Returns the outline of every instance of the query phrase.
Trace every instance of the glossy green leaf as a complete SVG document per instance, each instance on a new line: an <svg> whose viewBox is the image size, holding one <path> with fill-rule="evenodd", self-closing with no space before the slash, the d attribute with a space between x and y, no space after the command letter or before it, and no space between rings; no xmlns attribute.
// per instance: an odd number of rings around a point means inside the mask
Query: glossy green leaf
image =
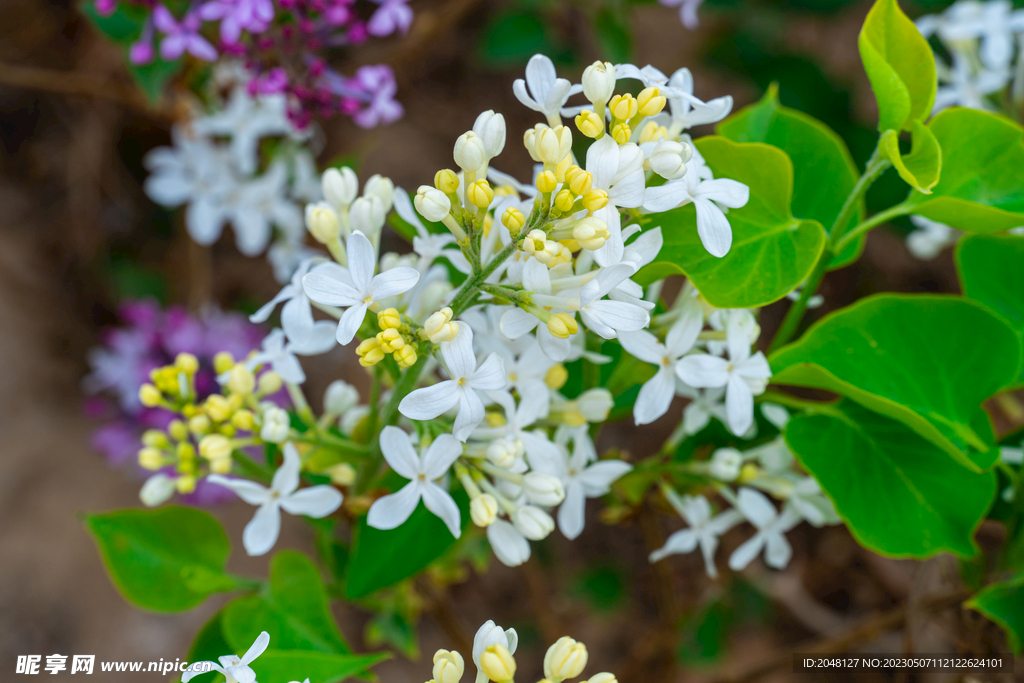
<svg viewBox="0 0 1024 683"><path fill-rule="evenodd" d="M955 255L959 277L965 297L983 304L1001 317L1014 329L1024 345L1024 236L1012 235L969 235L959 243ZM1015 381L1014 385L1024 385L1024 361Z"/></svg>
<svg viewBox="0 0 1024 683"><path fill-rule="evenodd" d="M347 654L351 651L341 634L330 611L327 593L317 568L305 555L292 551L282 551L275 556L271 564L269 591L267 595L254 595L236 599L225 608L222 624L226 640L239 652L243 652L263 630L269 632L274 649L314 650L322 652Z"/></svg>
<svg viewBox="0 0 1024 683"><path fill-rule="evenodd" d="M988 426L979 422L980 404L1016 378L1021 356L1020 342L1007 324L979 304L953 296L884 294L870 297L829 315L811 326L802 338L771 355L772 383L825 389L848 397L868 408L902 422L974 471L990 468L997 454Z"/></svg>
<svg viewBox="0 0 1024 683"><path fill-rule="evenodd" d="M992 621L1000 625L1005 631L1014 653L1020 655L1024 649L1024 574L1013 579L1003 582L990 585L965 603L966 607L976 610Z"/></svg>
<svg viewBox="0 0 1024 683"><path fill-rule="evenodd" d="M219 522L208 513L190 508L170 506L164 508L141 510L132 509L87 516L85 522L96 542L113 582L125 598L143 608L163 612L183 611L199 605L213 590L228 590L234 585L224 574L225 563L230 551L229 541Z"/></svg>
<svg viewBox="0 0 1024 683"><path fill-rule="evenodd" d="M964 108L950 108L939 113L928 125L942 151L943 166L940 179L930 194L913 191L907 199L913 206L912 213L964 230L974 232L998 232L1024 225L1024 129L1009 119L995 114Z"/></svg>
<svg viewBox="0 0 1024 683"><path fill-rule="evenodd" d="M364 517L359 520L354 532L345 592L349 598L358 598L414 575L442 555L456 540L443 522L436 516L427 510L421 501L409 519L395 530L381 530L370 527ZM459 507L464 529L469 520L468 499L463 492L454 492L453 496Z"/></svg>
<svg viewBox="0 0 1024 683"><path fill-rule="evenodd" d="M984 518L995 491L995 478L992 472L979 473L970 471L950 458L938 447L901 423L869 410L852 401L844 400L836 405L823 407L822 412L798 415L791 418L785 429L785 441L804 467L816 478L859 543L874 551L892 557L926 557L945 551L971 557L978 551L973 540L975 530Z"/></svg>
<svg viewBox="0 0 1024 683"><path fill-rule="evenodd" d="M846 198L854 187L859 176L856 166L842 138L822 122L800 111L780 105L778 94L778 84L773 83L763 98L758 102L743 109L718 125L717 132L733 141L742 143L763 142L782 149L791 159L794 172L792 212L795 216L818 221L826 230L830 230L840 213ZM833 258L830 268L840 268L858 259L865 243L863 236ZM847 229L861 221L865 212L861 201L851 219L843 229Z"/></svg>
<svg viewBox="0 0 1024 683"><path fill-rule="evenodd" d="M662 226L664 245L656 261L642 269L635 278L642 285L672 274L684 273L712 305L721 308L739 308L760 307L782 298L806 279L820 255L826 239L825 230L818 221L795 219L790 210L793 187L793 165L784 151L770 145L759 143L737 143L720 136L710 136L696 140L695 145L717 177L734 179L750 187L750 199L744 207L730 210L727 216L732 228L733 241L730 251L722 258L713 257L703 246L697 233L695 209L692 205L655 215L655 224Z"/></svg>
<svg viewBox="0 0 1024 683"><path fill-rule="evenodd" d="M902 179L918 192L928 195L939 181L942 164L942 153L937 141L929 128L916 120L911 126L912 134L912 151L906 155L901 155L899 147L899 133L894 130L887 130L881 135L879 146L881 155L892 163Z"/></svg>
<svg viewBox="0 0 1024 683"><path fill-rule="evenodd" d="M287 683L308 678L310 683L336 683L352 677L360 676L373 666L391 657L388 653L382 653L363 655L340 655L314 651L273 649L267 651L250 664L259 683Z"/></svg>
<svg viewBox="0 0 1024 683"><path fill-rule="evenodd" d="M910 130L913 122L923 122L931 112L937 88L935 61L931 48L911 20L904 14L895 0L877 0L866 18L859 37L858 44L863 64L878 102L879 114L878 130Z"/></svg>

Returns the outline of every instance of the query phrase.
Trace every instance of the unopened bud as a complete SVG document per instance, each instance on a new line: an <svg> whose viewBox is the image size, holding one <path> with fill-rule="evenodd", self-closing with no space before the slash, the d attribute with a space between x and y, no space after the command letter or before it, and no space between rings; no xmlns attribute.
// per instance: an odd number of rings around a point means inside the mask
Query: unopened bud
<svg viewBox="0 0 1024 683"><path fill-rule="evenodd" d="M365 182L363 196L374 196L379 198L383 204L385 213L390 210L393 205L394 182L391 179L378 174L374 174Z"/></svg>
<svg viewBox="0 0 1024 683"><path fill-rule="evenodd" d="M565 339L578 332L578 325L574 317L568 313L556 313L551 316L547 323L547 329L555 338Z"/></svg>
<svg viewBox="0 0 1024 683"><path fill-rule="evenodd" d="M448 342L453 340L458 333L459 329L459 324L452 321L453 312L451 308L445 307L431 315L424 323L424 332L432 343L438 344L442 342Z"/></svg>
<svg viewBox="0 0 1024 683"><path fill-rule="evenodd" d="M394 358L400 368L404 369L410 367L416 363L418 359L418 355L416 349L411 345L406 345L394 352Z"/></svg>
<svg viewBox="0 0 1024 683"><path fill-rule="evenodd" d="M449 169L441 169L435 174L434 181L434 187L447 195L456 193L460 184L459 179L456 173Z"/></svg>
<svg viewBox="0 0 1024 683"><path fill-rule="evenodd" d="M588 660L588 653L585 645L567 636L563 636L550 646L544 658L544 669L545 677L555 683L568 679L574 678L580 675L585 667Z"/></svg>
<svg viewBox="0 0 1024 683"><path fill-rule="evenodd" d="M140 491L139 497L141 502L148 507L155 507L167 501L174 493L176 489L175 480L163 473L159 473L152 476L145 482Z"/></svg>
<svg viewBox="0 0 1024 683"><path fill-rule="evenodd" d="M622 122L613 126L611 132L611 136L616 143L620 145L624 145L628 142L631 135L631 130L628 123Z"/></svg>
<svg viewBox="0 0 1024 683"><path fill-rule="evenodd" d="M492 441L487 447L486 454L487 460L494 465L503 469L509 469L513 467L518 459L523 453L523 446L518 440L514 441L503 438Z"/></svg>
<svg viewBox="0 0 1024 683"><path fill-rule="evenodd" d="M185 495L194 492L196 485L196 480L194 476L190 475L180 475L175 481L175 487L178 493Z"/></svg>
<svg viewBox="0 0 1024 683"><path fill-rule="evenodd" d="M501 222L509 231L513 237L516 237L525 224L526 218L522 211L515 207L509 206L501 216Z"/></svg>
<svg viewBox="0 0 1024 683"><path fill-rule="evenodd" d="M340 233L340 224L339 217L335 209L327 202L320 202L313 204L307 204L305 211L305 222L307 229L316 241L322 244L329 244L337 240Z"/></svg>
<svg viewBox="0 0 1024 683"><path fill-rule="evenodd" d="M334 168L329 169L324 172L321 179L322 193L326 201L332 204L335 208L340 209L352 203L358 194L358 179L354 171L348 167L341 167L340 169Z"/></svg>
<svg viewBox="0 0 1024 683"><path fill-rule="evenodd" d="M183 352L178 354L175 359L175 366L186 373L191 375L198 371L199 367L199 362L196 356L190 353Z"/></svg>
<svg viewBox="0 0 1024 683"><path fill-rule="evenodd" d="M249 410L243 409L235 412L232 416L231 421L231 425L238 429L246 431L253 431L255 424L254 414Z"/></svg>
<svg viewBox="0 0 1024 683"><path fill-rule="evenodd" d="M334 380L328 387L325 392L324 399L324 407L326 412L335 416L343 414L349 410L357 404L359 400L358 390L352 385L342 380Z"/></svg>
<svg viewBox="0 0 1024 683"><path fill-rule="evenodd" d="M160 469L164 464L164 456L162 451L153 447L144 447L138 451L138 461L140 466L144 469L154 471Z"/></svg>
<svg viewBox="0 0 1024 683"><path fill-rule="evenodd" d="M638 101L629 93L621 95L616 95L610 99L608 106L613 118L619 121L627 121L634 117L638 112Z"/></svg>
<svg viewBox="0 0 1024 683"><path fill-rule="evenodd" d="M649 158L650 167L656 173L669 180L681 178L686 172L686 163L692 155L689 145L673 141L663 140L656 144Z"/></svg>
<svg viewBox="0 0 1024 683"><path fill-rule="evenodd" d="M591 110L583 110L576 116L574 120L577 127L583 135L589 138L597 138L601 136L604 131L604 122L598 114Z"/></svg>
<svg viewBox="0 0 1024 683"><path fill-rule="evenodd" d="M568 180L570 188L575 195L584 195L592 190L593 182L593 175L586 171L581 170L572 175Z"/></svg>
<svg viewBox="0 0 1024 683"><path fill-rule="evenodd" d="M573 238L585 249L593 251L601 248L610 237L610 233L604 221L594 216L587 216L576 223L573 229Z"/></svg>
<svg viewBox="0 0 1024 683"><path fill-rule="evenodd" d="M142 385L139 390L139 399L143 406L148 407L153 407L157 406L163 401L163 397L160 391L153 385L148 383Z"/></svg>
<svg viewBox="0 0 1024 683"><path fill-rule="evenodd" d="M486 179L479 179L469 185L466 191L466 196L470 203L479 208L487 208L494 199L494 192Z"/></svg>
<svg viewBox="0 0 1024 683"><path fill-rule="evenodd" d="M568 371L563 363L557 363L550 368L546 374L544 380L546 385L553 390L559 390L564 386L568 379Z"/></svg>
<svg viewBox="0 0 1024 683"><path fill-rule="evenodd" d="M458 166L468 173L474 173L482 168L488 162L488 156L482 138L471 130L457 138L454 149L454 160Z"/></svg>
<svg viewBox="0 0 1024 683"><path fill-rule="evenodd" d="M731 448L720 448L714 452L710 465L710 473L717 479L722 481L731 482L735 480L739 477L743 460L742 453L735 449Z"/></svg>
<svg viewBox="0 0 1024 683"><path fill-rule="evenodd" d="M378 235L383 227L386 219L386 212L385 205L381 198L375 195L368 195L356 199L351 205L349 211L349 218L351 230L358 230L369 236Z"/></svg>
<svg viewBox="0 0 1024 683"><path fill-rule="evenodd" d="M198 436L204 435L210 431L211 427L211 422L209 417L203 413L189 418L188 423L188 428L191 433Z"/></svg>
<svg viewBox="0 0 1024 683"><path fill-rule="evenodd" d="M226 351L221 351L214 356L213 363L215 372L219 375L229 371L235 365L235 361L231 353Z"/></svg>
<svg viewBox="0 0 1024 683"><path fill-rule="evenodd" d="M601 672L588 679L587 683L618 683L614 674L607 672Z"/></svg>
<svg viewBox="0 0 1024 683"><path fill-rule="evenodd" d="M255 378L252 372L246 365L239 363L234 366L230 372L227 384L228 389L233 393L244 397L249 395L255 390L256 382Z"/></svg>
<svg viewBox="0 0 1024 683"><path fill-rule="evenodd" d="M490 494L484 493L472 500L470 509L472 522L479 527L486 527L492 524L496 520L498 511L498 504L496 499Z"/></svg>
<svg viewBox="0 0 1024 683"><path fill-rule="evenodd" d="M160 430L155 429L151 429L145 431L142 435L141 440L143 445L156 448L166 448L170 446L166 433Z"/></svg>
<svg viewBox="0 0 1024 683"><path fill-rule="evenodd" d="M232 451L232 445L230 439L222 435L216 434L212 434L203 437L199 443L199 454L203 457L209 460L216 460L226 458L230 458Z"/></svg>
<svg viewBox="0 0 1024 683"><path fill-rule="evenodd" d="M281 408L273 407L264 411L263 416L263 422L260 433L260 438L265 441L271 443L283 443L287 440L290 430L290 417L287 411Z"/></svg>
<svg viewBox="0 0 1024 683"><path fill-rule="evenodd" d="M380 341L374 337L363 341L357 346L356 351L359 358L359 363L364 367L369 367L374 365L384 359L386 353L381 347Z"/></svg>
<svg viewBox="0 0 1024 683"><path fill-rule="evenodd" d="M506 139L506 126L504 118L501 114L497 114L492 110L487 110L478 116L473 126L473 130L482 140L485 152L488 157L492 158L500 154L504 147ZM443 683L439 679L436 683Z"/></svg>
<svg viewBox="0 0 1024 683"><path fill-rule="evenodd" d="M594 189L586 193L582 198L583 207L590 213L595 212L607 206L609 198L606 190Z"/></svg>
<svg viewBox="0 0 1024 683"><path fill-rule="evenodd" d="M668 135L667 128L654 121L648 121L641 130L638 143L654 142L666 139Z"/></svg>
<svg viewBox="0 0 1024 683"><path fill-rule="evenodd" d="M488 678L496 683L504 683L513 679L516 671L516 664L515 660L507 648L500 644L494 644L487 647L480 656L480 669Z"/></svg>
<svg viewBox="0 0 1024 683"><path fill-rule="evenodd" d="M353 466L348 463L339 463L328 468L324 471L330 478L333 484L340 486L349 486L354 483L356 476L356 472Z"/></svg>
<svg viewBox="0 0 1024 683"><path fill-rule="evenodd" d="M610 411L614 405L614 401L610 392L601 386L584 392L577 398L577 405L584 418L589 422L594 423L604 422L607 418Z"/></svg>
<svg viewBox="0 0 1024 683"><path fill-rule="evenodd" d="M651 117L661 112L667 101L665 96L661 95L659 88L655 86L651 86L643 89L637 96L636 99L638 106L638 113L643 116L647 117Z"/></svg>
<svg viewBox="0 0 1024 683"><path fill-rule="evenodd" d="M189 437L187 427L183 421L176 419L168 423L167 432L175 441L181 441Z"/></svg>
<svg viewBox="0 0 1024 683"><path fill-rule="evenodd" d="M283 381L279 374L274 371L266 371L259 376L258 383L258 395L264 396L273 394L280 390L283 384Z"/></svg>
<svg viewBox="0 0 1024 683"><path fill-rule="evenodd" d="M541 472L531 471L525 475L522 484L523 491L530 500L540 505L550 507L560 504L565 497L565 493L562 483L557 477Z"/></svg>
<svg viewBox="0 0 1024 683"><path fill-rule="evenodd" d="M609 62L596 61L584 70L582 78L582 84L585 97L596 106L602 106L609 101L615 88L616 82L616 74L614 65Z"/></svg>
<svg viewBox="0 0 1024 683"><path fill-rule="evenodd" d="M538 190L542 193L549 193L554 191L557 186L557 182L555 174L551 171L542 171L537 177L535 183Z"/></svg>
<svg viewBox="0 0 1024 683"><path fill-rule="evenodd" d="M423 184L418 189L414 201L415 208L426 220L433 222L439 222L449 215L451 208L451 202L448 196L442 191Z"/></svg>
<svg viewBox="0 0 1024 683"><path fill-rule="evenodd" d="M526 539L538 541L544 539L554 530L555 525L554 521L548 513L533 505L521 505L510 516L515 527Z"/></svg>
<svg viewBox="0 0 1024 683"><path fill-rule="evenodd" d="M554 206L563 213L567 213L571 211L575 202L575 198L569 189L561 189L556 195L553 201Z"/></svg>

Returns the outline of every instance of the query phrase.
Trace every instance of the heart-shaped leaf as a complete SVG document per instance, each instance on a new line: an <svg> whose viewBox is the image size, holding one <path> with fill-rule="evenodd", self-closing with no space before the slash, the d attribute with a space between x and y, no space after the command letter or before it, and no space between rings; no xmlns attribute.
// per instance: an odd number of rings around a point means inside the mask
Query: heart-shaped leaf
<svg viewBox="0 0 1024 683"><path fill-rule="evenodd" d="M940 147L943 161L941 177L929 195L913 190L907 201L914 206L910 212L970 232L998 232L1024 225L1024 129L1010 120L996 114L963 108L950 108L939 113L928 125Z"/></svg>
<svg viewBox="0 0 1024 683"><path fill-rule="evenodd" d="M955 255L959 277L965 297L983 304L1001 317L1014 329L1024 345L1024 236L1012 235L969 235L959 243ZM1024 362L1015 381L1015 385L1024 385Z"/></svg>
<svg viewBox="0 0 1024 683"><path fill-rule="evenodd" d="M741 110L718 125L717 132L735 142L745 143L762 142L782 149L791 159L794 172L792 212L797 217L817 220L828 232L839 215L845 200L854 187L859 176L856 166L842 138L822 122L800 111L780 105L777 86L774 82L760 101ZM863 249L864 237L860 237L832 259L830 268L835 269L856 261ZM840 228L845 231L862 220L864 213L863 202L859 202L849 222Z"/></svg>
<svg viewBox="0 0 1024 683"><path fill-rule="evenodd" d="M995 492L995 474L971 472L951 459L938 447L901 423L869 410L848 399L833 406L823 406L821 411L792 417L784 430L786 442L804 467L816 478L859 543L874 551L892 557L928 557L947 550L962 556L973 556L977 551L972 536L984 518Z"/></svg>
<svg viewBox="0 0 1024 683"><path fill-rule="evenodd" d="M389 658L390 653L381 653L362 655L342 655L313 651L272 649L265 652L252 663L251 667L256 674L258 683L287 683L308 678L309 683L335 683L357 676L362 677L374 665Z"/></svg>
<svg viewBox="0 0 1024 683"><path fill-rule="evenodd" d="M771 355L772 383L825 389L848 397L868 408L902 422L975 472L991 467L997 455L989 427L979 423L980 404L1013 381L1019 369L1021 354L1020 341L1007 324L979 304L953 296L883 294L869 297L819 320L797 341Z"/></svg>
<svg viewBox="0 0 1024 683"><path fill-rule="evenodd" d="M859 36L858 45L863 63L877 100L879 111L878 130L910 130L913 122L923 122L930 114L934 103L937 86L935 60L930 47L913 22L904 14L895 0L876 0L866 19Z"/></svg>
<svg viewBox="0 0 1024 683"><path fill-rule="evenodd" d="M826 238L825 231L817 221L794 218L790 210L793 182L793 166L785 152L773 146L760 143L736 143L720 136L710 136L696 140L695 145L717 178L730 178L746 184L751 192L745 207L730 210L727 215L733 235L731 250L722 258L714 257L704 248L697 233L695 208L691 205L654 215L654 225L661 225L664 245L656 260L636 274L636 281L645 284L672 274L685 274L712 305L721 308L739 308L760 307L782 298L806 279L821 254Z"/></svg>

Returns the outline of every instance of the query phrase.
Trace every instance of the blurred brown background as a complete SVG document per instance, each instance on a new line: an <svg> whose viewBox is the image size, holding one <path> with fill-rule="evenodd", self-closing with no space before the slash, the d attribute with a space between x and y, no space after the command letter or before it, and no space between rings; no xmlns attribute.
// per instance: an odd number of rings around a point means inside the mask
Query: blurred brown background
<svg viewBox="0 0 1024 683"><path fill-rule="evenodd" d="M174 102L151 109L134 93L120 53L95 35L70 2L8 0L0 6L0 680L12 680L17 654L97 654L97 660L152 660L184 656L192 637L225 598L182 615L145 615L125 602L111 585L77 514L137 505L139 482L113 470L88 448L91 424L81 413L80 380L98 329L113 322L115 297L109 278L111 260L127 254L168 277L173 299L190 305L212 298L227 306L247 297L265 301L278 288L263 260L238 256L229 234L206 256L184 239L179 224L164 225L154 237L153 223L167 220L141 193L141 157L150 147L167 143ZM753 602L736 602L732 611L761 615L733 630L729 655L700 667L685 662L671 670L665 663L683 638L712 638L700 633L665 636L679 616L695 614L723 589L705 578L699 557L678 557L651 567L645 560L649 548L682 524L652 517L613 529L600 525L593 510L585 535L572 546L555 537L520 571L495 565L485 575L453 589L441 618L424 617L422 653L417 664L398 659L378 669L383 678L419 683L429 676L429 653L491 618L523 629L532 657L520 660L524 675L539 674L540 643L567 633L588 642L592 664L587 671L612 670L623 680L721 680L769 667L761 680L814 680L791 674L785 657L795 642L826 642L853 634L865 642L882 637L885 648L912 644L919 652L990 646L1001 637L973 615L929 604L934 596L957 594L957 567L949 557L921 563L885 560L859 549L842 527L822 531L802 527L792 534L797 560L783 573L752 572ZM451 165L451 145L481 110L492 108L507 116L509 140L500 169L525 176L529 158L517 141L536 115L517 103L510 90L523 65L482 66L477 56L479 35L503 4L412 0L416 23L406 40L381 41L357 56L360 63L393 63L399 78L399 99L407 109L403 121L366 133L343 120L326 125L323 161L342 153L361 156L361 176L381 172L408 189L430 180L435 169ZM702 12L702 28L690 33L678 21L677 12L656 5L637 6L633 25L637 65L652 63L668 73L688 65L695 72L696 94L702 98L733 94L738 108L759 96L763 84L705 58L737 26L723 11ZM773 27L784 51L819 65L820 72L847 94L845 113L856 122L871 122L874 103L859 65L855 38L869 3L855 2L829 14L790 13L783 23ZM876 291L957 290L948 254L928 264L911 259L897 232L872 232L863 261L827 278L824 290L828 308ZM593 37L577 28L587 3L568 4L553 14L561 44L575 50L577 65L562 70L577 79L582 65L602 56ZM587 601L587 580L596 562L614 567L610 575L632 577L620 590L626 596L609 610ZM667 425L640 433L623 425L609 440L641 455L654 448ZM358 650L365 616L350 608L339 613L343 631ZM228 506L217 511L236 538L250 514L249 506ZM309 547L302 524L288 518L280 547ZM233 560L235 570L265 575L267 558ZM784 306L767 310L762 323L767 335ZM771 9L740 20L783 22ZM309 374L338 372L331 357Z"/></svg>

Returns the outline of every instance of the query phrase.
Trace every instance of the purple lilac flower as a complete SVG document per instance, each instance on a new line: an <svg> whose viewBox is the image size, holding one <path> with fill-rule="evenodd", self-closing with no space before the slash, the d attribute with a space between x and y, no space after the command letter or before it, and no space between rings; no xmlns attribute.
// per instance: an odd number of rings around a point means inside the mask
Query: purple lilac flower
<svg viewBox="0 0 1024 683"><path fill-rule="evenodd" d="M397 88L393 71L390 66L385 65L365 66L357 70L354 81L369 94L370 99L367 105L352 117L356 124L364 128L371 128L381 124L393 122L402 116L404 112L403 106L394 99Z"/></svg>
<svg viewBox="0 0 1024 683"><path fill-rule="evenodd" d="M203 61L214 61L217 57L217 51L209 41L200 34L202 26L202 20L196 12L189 11L179 22L163 4L155 6L152 17L154 27L164 35L160 45L160 51L162 58L168 61L173 61L179 58L186 52Z"/></svg>
<svg viewBox="0 0 1024 683"><path fill-rule="evenodd" d="M371 17L366 26L367 33L377 37L384 37L396 32L406 33L411 25L413 17L412 11L407 4L407 0L382 0L379 7Z"/></svg>
<svg viewBox="0 0 1024 683"><path fill-rule="evenodd" d="M240 42L243 30L256 34L264 32L273 20L275 12L272 0L213 0L199 7L197 14L200 18L206 21L220 21L220 32L221 40L227 44L236 44Z"/></svg>

